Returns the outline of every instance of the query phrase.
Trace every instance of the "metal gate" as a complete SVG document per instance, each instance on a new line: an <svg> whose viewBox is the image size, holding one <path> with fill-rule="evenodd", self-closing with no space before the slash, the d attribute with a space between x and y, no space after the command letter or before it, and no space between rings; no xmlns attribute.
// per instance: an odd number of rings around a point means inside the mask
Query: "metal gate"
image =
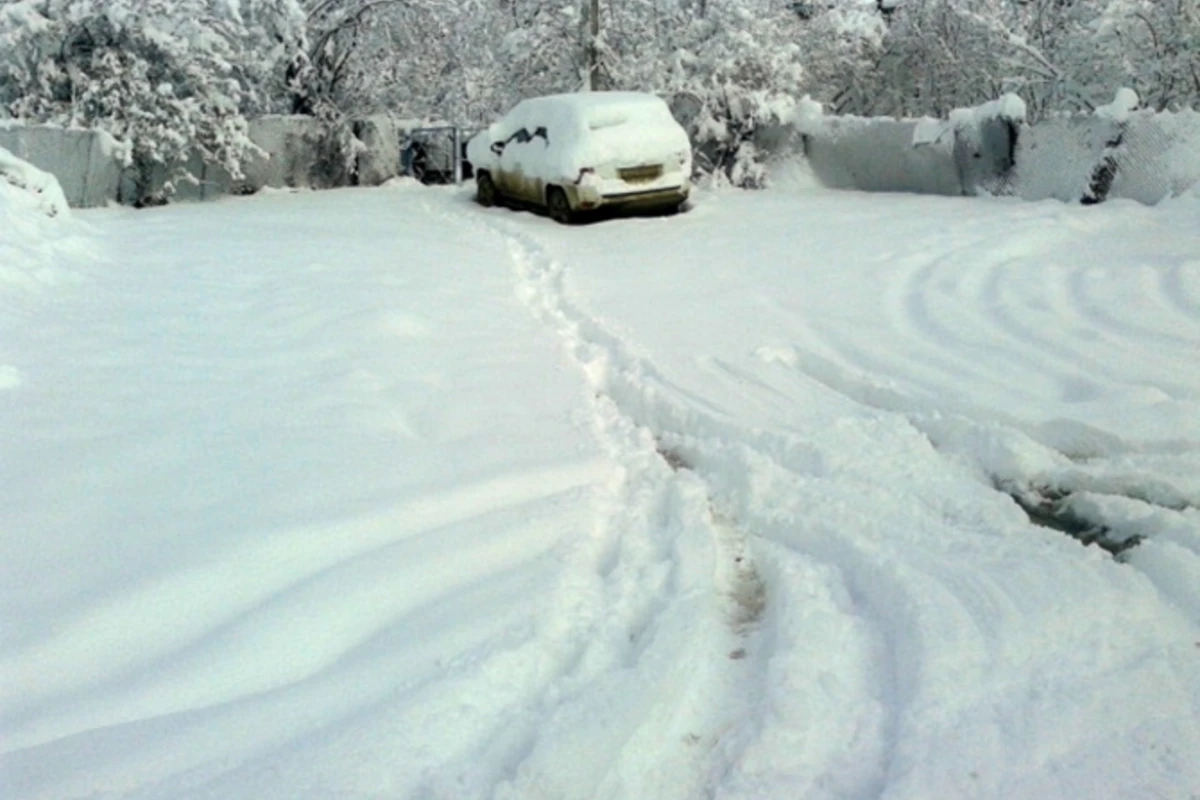
<svg viewBox="0 0 1200 800"><path fill-rule="evenodd" d="M456 184L473 177L473 171L466 155L466 144L473 131L465 131L461 127L448 125L417 128L402 133L400 174L418 179L424 184Z"/></svg>

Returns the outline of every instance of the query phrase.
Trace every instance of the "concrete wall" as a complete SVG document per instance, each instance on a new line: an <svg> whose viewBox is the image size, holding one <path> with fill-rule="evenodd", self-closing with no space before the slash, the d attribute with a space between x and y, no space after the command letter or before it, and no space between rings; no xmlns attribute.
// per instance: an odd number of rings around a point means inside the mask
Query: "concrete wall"
<svg viewBox="0 0 1200 800"><path fill-rule="evenodd" d="M324 133L320 121L312 117L296 116L267 116L250 121L249 138L267 154L263 156L251 156L243 167L245 178L240 184L242 191L256 191L262 187L281 188L326 188L349 183L326 178L319 168Z"/></svg>
<svg viewBox="0 0 1200 800"><path fill-rule="evenodd" d="M1122 120L1096 115L1082 115L1051 119L1021 129L1013 184L1016 195L1029 200L1056 199L1077 202L1093 193L1091 184L1099 168L1107 161L1115 175L1106 195L1107 199L1123 198L1153 204L1200 184L1200 112L1158 113L1142 110Z"/></svg>
<svg viewBox="0 0 1200 800"><path fill-rule="evenodd" d="M356 181L358 185L369 186L379 185L399 174L401 161L401 128L390 118L385 115L376 115L354 122L354 133L362 147L357 159Z"/></svg>
<svg viewBox="0 0 1200 800"><path fill-rule="evenodd" d="M968 195L1009 193L1014 168L1019 128L1012 120L999 116L985 116L964 124L955 125L953 131L953 152L962 193Z"/></svg>
<svg viewBox="0 0 1200 800"><path fill-rule="evenodd" d="M945 195L964 194L958 168L955 162L953 136L913 145L921 121L883 118L827 117L805 131L803 137L804 152L814 173L823 184L832 188L879 192L904 192Z"/></svg>
<svg viewBox="0 0 1200 800"><path fill-rule="evenodd" d="M21 126L5 121L0 124L0 145L18 157L56 176L71 207L91 207L102 206L119 198L123 164L121 151L112 138L102 132L87 130L65 129L49 126Z"/></svg>

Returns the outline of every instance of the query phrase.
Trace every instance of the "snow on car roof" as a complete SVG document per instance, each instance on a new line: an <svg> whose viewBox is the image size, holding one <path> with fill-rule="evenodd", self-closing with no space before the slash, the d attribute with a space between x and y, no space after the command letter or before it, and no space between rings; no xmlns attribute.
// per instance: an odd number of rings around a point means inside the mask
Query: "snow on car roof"
<svg viewBox="0 0 1200 800"><path fill-rule="evenodd" d="M653 94L623 91L558 94L526 99L519 105L526 110L544 110L551 107L564 115L585 120L590 127L603 127L625 121L632 117L641 118L661 114L670 114L665 101Z"/></svg>
<svg viewBox="0 0 1200 800"><path fill-rule="evenodd" d="M591 108L617 106L646 106L664 104L663 100L656 95L642 92L622 91L593 91L588 92L564 93L531 98L525 102L549 102L566 104L580 108Z"/></svg>

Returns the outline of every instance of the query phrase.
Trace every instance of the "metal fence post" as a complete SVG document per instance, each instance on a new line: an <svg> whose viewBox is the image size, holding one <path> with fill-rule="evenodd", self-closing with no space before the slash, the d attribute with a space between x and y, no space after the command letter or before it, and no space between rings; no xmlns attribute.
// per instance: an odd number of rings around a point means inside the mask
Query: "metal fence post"
<svg viewBox="0 0 1200 800"><path fill-rule="evenodd" d="M461 130L458 126L454 126L453 131L453 150L454 154L453 163L455 186L461 185L463 177L461 143Z"/></svg>

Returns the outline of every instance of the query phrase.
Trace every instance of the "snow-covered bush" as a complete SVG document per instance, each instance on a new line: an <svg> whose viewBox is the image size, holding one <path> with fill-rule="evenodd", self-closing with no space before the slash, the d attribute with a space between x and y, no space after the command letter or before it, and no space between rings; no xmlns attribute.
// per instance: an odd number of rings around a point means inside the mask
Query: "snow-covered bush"
<svg viewBox="0 0 1200 800"><path fill-rule="evenodd" d="M78 258L81 253L95 254L95 243L79 236L81 229L70 217L70 212L55 177L14 156L6 149L0 147L0 299L8 310L13 298L58 282L69 275L59 265L71 257ZM0 373L0 385L5 376Z"/></svg>
<svg viewBox="0 0 1200 800"><path fill-rule="evenodd" d="M640 43L632 32L622 38L610 32L605 39L609 62L606 68L614 89L651 90L667 98L692 139L697 172L742 187L760 187L767 180L762 154L755 146L754 137L762 128L784 124L800 97L803 78L802 53L795 41L800 21L792 12L767 5L756 7L749 4L709 7L701 17L683 7L659 43L657 51ZM626 20L625 30L636 27Z"/></svg>
<svg viewBox="0 0 1200 800"><path fill-rule="evenodd" d="M52 174L43 171L15 156L5 148L0 147L0 186L4 187L9 204L23 204L29 207L35 207L41 212L50 217L69 216L69 210L67 201L57 180ZM20 190L19 194L10 189Z"/></svg>

